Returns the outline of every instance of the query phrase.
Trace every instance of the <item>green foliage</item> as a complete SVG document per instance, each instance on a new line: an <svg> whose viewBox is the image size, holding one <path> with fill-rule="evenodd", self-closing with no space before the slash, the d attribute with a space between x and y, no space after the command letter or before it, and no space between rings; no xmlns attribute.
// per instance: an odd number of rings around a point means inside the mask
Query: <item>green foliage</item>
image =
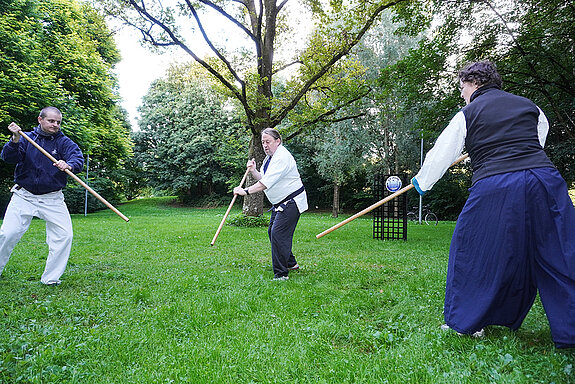
<svg viewBox="0 0 575 384"><path fill-rule="evenodd" d="M365 143L362 143L363 133L361 129L361 120L357 119L354 121L346 121L335 123L320 131L316 131L312 137L317 140L316 148L318 153L314 161L321 176L340 186L344 184L362 165L364 154Z"/></svg>
<svg viewBox="0 0 575 384"><path fill-rule="evenodd" d="M453 115L463 104L456 94L457 86L444 83L448 81L457 84L454 76L447 68L447 58L453 48L451 44L441 41L429 40L420 40L417 49L411 50L409 54L396 63L382 68L377 88L378 92L376 96L381 102L386 102L394 108L393 115L399 122L405 130L411 131L418 134L411 137L416 144L422 136L427 140L435 138L445 127ZM419 156L410 157L407 165L411 168L418 163ZM420 154L411 147L410 153ZM398 151L403 152L404 148Z"/></svg>
<svg viewBox="0 0 575 384"><path fill-rule="evenodd" d="M109 209L101 202L89 192L87 193L86 189L74 180L69 180L67 185L63 192L65 197L65 201L70 213L85 213L86 192L88 197L87 203L87 210L89 213L104 209ZM118 195L113 183L108 179L104 178L92 177L87 183L88 185L112 205L116 205L121 200L121 196Z"/></svg>
<svg viewBox="0 0 575 384"><path fill-rule="evenodd" d="M242 213L230 217L227 221L227 224L232 226L253 228L251 227L267 227L269 224L269 220L270 220L269 216L264 215L256 216L248 216Z"/></svg>
<svg viewBox="0 0 575 384"><path fill-rule="evenodd" d="M13 165L4 164L4 166L0 166L0 217L3 217L6 207L11 197L10 189L14 184L14 170L15 166Z"/></svg>
<svg viewBox="0 0 575 384"><path fill-rule="evenodd" d="M11 121L16 121L26 132L37 124L37 117L41 108L50 105L58 107L63 113L62 129L64 133L73 139L81 148L85 154L90 153L94 169L99 168L100 177L106 177L105 172L122 167L123 161L131 155L131 144L129 138L130 127L126 124L125 112L118 108L117 81L112 67L120 58L112 36L102 16L87 4L73 0L48 0L44 1L16 0L2 3L0 17L0 125L2 129L1 140L8 139L6 127ZM7 167L3 163L0 168Z"/></svg>
<svg viewBox="0 0 575 384"><path fill-rule="evenodd" d="M298 168L308 191L308 197L312 206L328 207L333 205L334 185L340 185L339 194L342 209L363 209L372 202L371 189L372 175L377 172L387 173L408 167L404 158L411 158L414 135L410 118L394 114L401 101L389 96L381 96L382 92L377 81L380 69L395 62L408 52L409 48L416 46L416 39L399 36L396 32L402 24L392 22L392 17L385 14L381 19L364 37L361 43L352 51L353 55L334 66L328 75L318 82L317 91L331 95L325 100L312 100L298 107L294 112L299 117L289 116L289 136L296 136L287 144L298 161ZM307 119L316 120L313 125L308 123L299 131L290 131ZM355 97L355 102L338 109L333 107ZM370 94L361 92L369 88Z"/></svg>
<svg viewBox="0 0 575 384"><path fill-rule="evenodd" d="M469 194L468 190L471 186L471 170L469 164L468 166L451 169L444 175L442 179L438 181L431 191L424 196L424 201L437 216L439 220L456 220L464 205Z"/></svg>
<svg viewBox="0 0 575 384"><path fill-rule="evenodd" d="M0 218L2 218L3 217L8 204L11 198L11 194L9 191L10 189L13 185L13 180L8 178L9 179L2 179L0 182Z"/></svg>
<svg viewBox="0 0 575 384"><path fill-rule="evenodd" d="M194 77L193 66L185 65L180 67L173 67L169 72L167 78L155 81L145 97L141 108L140 131L134 133L136 165L142 169L149 184L159 190L170 190L183 201L190 201L203 195L220 194L228 194L228 187L232 185L231 175L241 175L245 168L247 143L241 136L244 132L233 112L225 110L224 103L218 94L210 88L210 83Z"/></svg>
<svg viewBox="0 0 575 384"><path fill-rule="evenodd" d="M344 209L348 212L352 212L354 213L362 210L374 203L373 191L369 188L347 190L347 188L341 193L342 201L342 209ZM364 183L368 183L369 181L365 179L361 179ZM358 180L355 185L361 185Z"/></svg>
<svg viewBox="0 0 575 384"><path fill-rule="evenodd" d="M142 170L135 162L133 156L124 162L122 168L108 170L104 173L106 177L113 182L114 189L116 196L122 196L127 200L131 200L140 196L147 187L147 181L144 176Z"/></svg>
<svg viewBox="0 0 575 384"><path fill-rule="evenodd" d="M365 155L369 147L365 145L365 133L361 127L362 119L357 119L353 121L344 121L330 125L321 125L307 135L300 135L293 139L286 145L296 159L300 175L305 186L310 206L315 207L332 207L334 216L343 208L352 209L365 202L363 189L365 184ZM339 198L339 206L333 207L335 192ZM370 203L372 198L367 198Z"/></svg>
<svg viewBox="0 0 575 384"><path fill-rule="evenodd" d="M241 383L461 383L573 383L575 359L574 353L555 349L550 338L549 326L539 299L516 332L502 327L487 327L485 339L472 339L441 330L447 256L454 223L440 222L438 226L408 225L408 241L384 241L372 239L372 218L362 217L318 240L315 235L338 222L327 215L303 213L295 233L294 250L301 270L290 273L289 281L274 282L266 228L224 227L214 247L208 246L226 208L210 210L174 206L172 198L133 200L119 208L132 219L126 224L109 210L87 215L73 215L74 247L60 287L43 287L39 281L46 253L44 222L37 219L17 246L0 279L0 381L4 383L196 383L200 384Z"/></svg>
<svg viewBox="0 0 575 384"><path fill-rule="evenodd" d="M331 206L332 198L332 186L329 181L324 179L318 174L316 165L314 163L314 158L316 155L315 147L307 140L305 134L297 137L284 144L295 158L302 182L305 187L309 206L312 207L327 207Z"/></svg>

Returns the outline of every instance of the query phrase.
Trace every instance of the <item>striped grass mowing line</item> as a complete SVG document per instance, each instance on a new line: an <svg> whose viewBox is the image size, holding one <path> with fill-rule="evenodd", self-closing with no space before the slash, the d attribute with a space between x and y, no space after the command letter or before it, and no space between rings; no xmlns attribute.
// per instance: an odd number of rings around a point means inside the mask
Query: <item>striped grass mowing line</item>
<svg viewBox="0 0 575 384"><path fill-rule="evenodd" d="M340 221L322 213L304 213L297 228L294 248L301 270L291 273L288 282L272 281L271 256L265 228L224 227L214 248L209 245L226 209L189 209L170 204L171 198L142 199L122 205L120 210L131 218L126 224L110 212L73 216L75 237L69 266L59 287L44 287L39 282L47 253L43 221L34 220L31 228L18 245L0 281L0 304L2 328L0 335L0 382L5 383L549 383L574 383L574 352L556 350L551 342L547 321L538 300L519 332L497 327L488 328L484 340L462 337L440 329L448 249L454 222L441 222L437 227L409 225L408 242L373 240L371 217L362 217L318 240L314 236Z"/></svg>

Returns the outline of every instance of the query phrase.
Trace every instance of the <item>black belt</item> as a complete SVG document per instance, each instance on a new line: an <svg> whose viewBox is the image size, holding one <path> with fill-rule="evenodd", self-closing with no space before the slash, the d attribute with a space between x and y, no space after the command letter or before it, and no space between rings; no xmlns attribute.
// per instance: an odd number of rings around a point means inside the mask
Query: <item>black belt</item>
<svg viewBox="0 0 575 384"><path fill-rule="evenodd" d="M45 194L55 192L60 190L53 190L55 191L51 191L43 193L35 193L30 191L26 191L34 195L38 195L37 196ZM20 190L24 188L16 183L13 188L16 190Z"/></svg>
<svg viewBox="0 0 575 384"><path fill-rule="evenodd" d="M297 190L292 193L278 203L274 204L273 203L273 208L277 208L284 203L292 199L301 193L305 191L304 185Z"/></svg>

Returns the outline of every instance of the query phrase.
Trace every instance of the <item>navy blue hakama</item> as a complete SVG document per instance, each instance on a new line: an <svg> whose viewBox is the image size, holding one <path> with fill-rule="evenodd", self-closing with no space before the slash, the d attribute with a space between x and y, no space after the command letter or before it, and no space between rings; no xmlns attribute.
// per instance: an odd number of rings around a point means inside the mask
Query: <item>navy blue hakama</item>
<svg viewBox="0 0 575 384"><path fill-rule="evenodd" d="M451 244L448 267L444 313L446 324L460 333L471 334L489 325L500 325L515 330L520 327L531 307L538 291L550 325L552 338L557 347L575 347L575 209L568 195L566 184L555 168L536 168L491 176L478 181L470 188L470 195L458 219Z"/></svg>
<svg viewBox="0 0 575 384"><path fill-rule="evenodd" d="M292 251L293 238L298 221L300 217L300 213L296 204L292 198L282 205L282 210L278 210L273 207L268 230L268 235L270 240L272 251L272 264L275 278L288 276L289 267L298 264Z"/></svg>

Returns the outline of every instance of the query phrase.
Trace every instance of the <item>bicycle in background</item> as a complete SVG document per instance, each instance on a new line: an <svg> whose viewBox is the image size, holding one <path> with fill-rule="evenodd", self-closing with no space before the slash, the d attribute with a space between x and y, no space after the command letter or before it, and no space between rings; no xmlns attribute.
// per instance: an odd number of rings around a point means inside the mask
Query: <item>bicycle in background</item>
<svg viewBox="0 0 575 384"><path fill-rule="evenodd" d="M422 206L422 222L424 222L428 225L438 225L438 219L436 215L430 210L428 206ZM419 207L415 205L407 214L407 220L414 222L419 222Z"/></svg>

